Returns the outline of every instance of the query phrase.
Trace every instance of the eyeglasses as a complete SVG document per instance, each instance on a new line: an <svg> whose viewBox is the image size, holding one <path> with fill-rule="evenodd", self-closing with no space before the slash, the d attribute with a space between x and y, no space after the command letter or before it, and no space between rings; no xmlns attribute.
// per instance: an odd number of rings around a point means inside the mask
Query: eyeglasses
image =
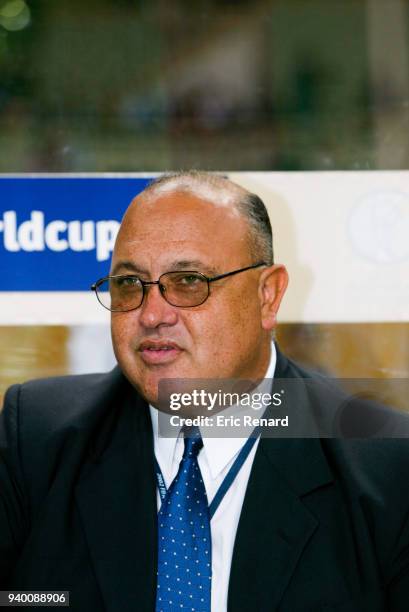
<svg viewBox="0 0 409 612"><path fill-rule="evenodd" d="M125 312L137 309L142 305L147 288L151 285L158 285L161 295L170 305L183 308L194 307L203 304L210 295L210 283L248 270L267 265L264 261L259 263L210 278L197 271L173 271L162 274L157 281L145 281L134 275L120 275L108 276L100 279L95 283L91 287L101 305L112 312Z"/></svg>

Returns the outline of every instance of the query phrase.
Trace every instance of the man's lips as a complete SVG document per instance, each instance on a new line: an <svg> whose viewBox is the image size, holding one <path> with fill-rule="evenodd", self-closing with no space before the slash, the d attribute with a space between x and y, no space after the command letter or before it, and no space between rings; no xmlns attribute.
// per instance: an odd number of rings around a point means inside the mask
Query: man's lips
<svg viewBox="0 0 409 612"><path fill-rule="evenodd" d="M175 342L162 340L163 341L143 341L140 345L138 349L144 362L150 365L158 365L168 363L177 358L183 349L177 344Z"/></svg>

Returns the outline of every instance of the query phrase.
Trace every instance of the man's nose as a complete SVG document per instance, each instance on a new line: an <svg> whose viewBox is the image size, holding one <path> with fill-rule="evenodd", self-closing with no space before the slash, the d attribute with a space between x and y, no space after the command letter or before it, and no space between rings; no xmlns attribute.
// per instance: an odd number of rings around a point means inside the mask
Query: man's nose
<svg viewBox="0 0 409 612"><path fill-rule="evenodd" d="M147 328L154 328L163 325L174 325L177 321L178 316L176 307L173 306L168 303L163 296L160 291L159 285L150 285L145 287L145 293L144 298L139 310L140 315L139 320L142 325Z"/></svg>

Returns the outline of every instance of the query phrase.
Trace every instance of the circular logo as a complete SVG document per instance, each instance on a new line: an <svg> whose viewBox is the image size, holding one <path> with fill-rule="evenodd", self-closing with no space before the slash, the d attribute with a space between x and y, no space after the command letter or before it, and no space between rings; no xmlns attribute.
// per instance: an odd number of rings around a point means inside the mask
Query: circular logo
<svg viewBox="0 0 409 612"><path fill-rule="evenodd" d="M369 194L359 200L350 215L349 224L349 236L354 249L359 255L376 263L384 264L395 263L409 258L409 194L392 191L383 191Z"/></svg>

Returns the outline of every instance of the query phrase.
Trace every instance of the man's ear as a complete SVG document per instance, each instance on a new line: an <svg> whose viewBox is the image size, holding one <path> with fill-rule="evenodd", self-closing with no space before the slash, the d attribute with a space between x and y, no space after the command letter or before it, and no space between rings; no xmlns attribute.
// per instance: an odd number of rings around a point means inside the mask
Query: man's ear
<svg viewBox="0 0 409 612"><path fill-rule="evenodd" d="M260 276L259 283L259 296L261 308L261 322L263 329L270 331L277 325L276 317L280 304L288 284L288 274L285 266L278 264L271 266L264 270Z"/></svg>

